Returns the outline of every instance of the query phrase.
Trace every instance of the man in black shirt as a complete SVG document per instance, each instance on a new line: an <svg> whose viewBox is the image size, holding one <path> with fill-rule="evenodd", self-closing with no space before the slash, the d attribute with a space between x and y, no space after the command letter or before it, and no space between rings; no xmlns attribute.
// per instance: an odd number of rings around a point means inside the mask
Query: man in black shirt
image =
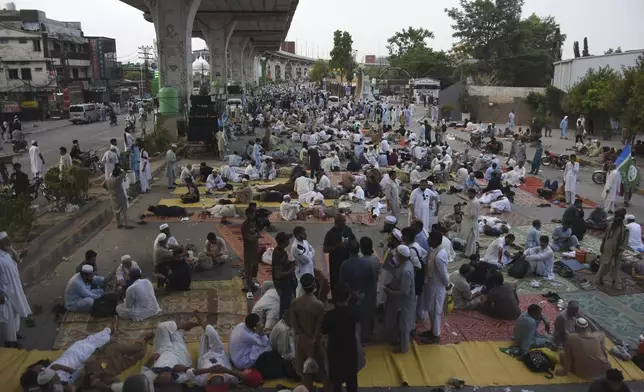
<svg viewBox="0 0 644 392"><path fill-rule="evenodd" d="M207 180L208 176L212 173L214 169L206 164L206 162L202 162L200 165L200 170L199 168L200 174L200 181L205 183Z"/></svg>
<svg viewBox="0 0 644 392"><path fill-rule="evenodd" d="M631 392L631 390L624 382L624 377L621 371L614 368L612 368L606 371L606 377L598 380L592 383L590 387L589 392Z"/></svg>
<svg viewBox="0 0 644 392"><path fill-rule="evenodd" d="M335 225L326 233L323 244L323 252L329 254L330 285L332 292L339 279L341 265L343 261L349 257L349 243L357 239L350 228L346 226L346 216L342 214L338 214L335 218Z"/></svg>
<svg viewBox="0 0 644 392"><path fill-rule="evenodd" d="M21 171L21 164L16 162L13 166L14 170L10 177L10 183L13 184L14 189L16 196L21 197L29 197L29 178L27 174Z"/></svg>
<svg viewBox="0 0 644 392"><path fill-rule="evenodd" d="M278 232L275 238L277 244L272 255L272 277L274 286L280 297L280 317L281 319L285 311L289 309L294 295L295 289L294 281L295 275L294 275L296 266L294 261L289 260L286 249L293 234L288 234L284 232Z"/></svg>
<svg viewBox="0 0 644 392"><path fill-rule="evenodd" d="M488 282L488 278L492 271L498 270L498 267L490 263L480 261L480 255L477 253L470 255L470 262L469 264L473 267L473 271L466 277L467 281L478 286L486 286Z"/></svg>
<svg viewBox="0 0 644 392"><path fill-rule="evenodd" d="M78 140L73 140L70 155L73 160L79 160L82 153L81 149L80 148Z"/></svg>
<svg viewBox="0 0 644 392"><path fill-rule="evenodd" d="M316 147L312 147L308 149L309 162L309 166L311 173L311 178L315 178L315 173L320 169L321 165L321 159L319 153L319 152Z"/></svg>

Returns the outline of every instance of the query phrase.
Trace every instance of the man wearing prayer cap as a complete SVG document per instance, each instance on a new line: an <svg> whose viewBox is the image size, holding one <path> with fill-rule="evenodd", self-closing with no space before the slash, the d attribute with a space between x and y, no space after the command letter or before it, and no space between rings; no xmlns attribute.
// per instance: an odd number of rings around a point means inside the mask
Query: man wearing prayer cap
<svg viewBox="0 0 644 392"><path fill-rule="evenodd" d="M642 241L642 231L641 227L639 223L635 222L635 215L629 214L625 216L626 223L626 227L629 233L628 246L632 249L639 252L644 252L644 245Z"/></svg>
<svg viewBox="0 0 644 392"><path fill-rule="evenodd" d="M176 166L177 158L176 153L177 146L176 144L172 144L170 149L166 153L166 173L168 180L168 189L176 189Z"/></svg>
<svg viewBox="0 0 644 392"><path fill-rule="evenodd" d="M384 287L384 291L387 297L385 305L385 329L391 343L397 345L395 352L404 353L409 351L410 337L415 330L415 317L416 299L413 266L410 261L410 250L408 246L404 245L399 245L395 251L396 266L392 280L389 284Z"/></svg>
<svg viewBox="0 0 644 392"><path fill-rule="evenodd" d="M45 161L41 153L37 141L33 140L30 147L29 152L30 161L32 174L36 177L44 175L44 169Z"/></svg>
<svg viewBox="0 0 644 392"><path fill-rule="evenodd" d="M65 305L68 311L77 312L85 312L87 313L91 311L95 300L101 298L104 294L102 279L95 279L93 266L89 264L84 264L81 268L81 272L73 275L66 286L65 293ZM92 288L93 286L100 288Z"/></svg>
<svg viewBox="0 0 644 392"><path fill-rule="evenodd" d="M325 386L328 382L324 366L324 353L319 344L321 338L320 333L325 312L324 305L315 295L316 284L314 274L307 273L300 276L300 284L305 294L297 298L292 302L290 310L291 323L295 334L296 343L295 364L295 370L302 375L302 382L310 391L314 391L313 378L313 374L303 374L303 366L308 357L312 357L316 362L319 368L318 375Z"/></svg>
<svg viewBox="0 0 644 392"><path fill-rule="evenodd" d="M0 232L0 275L3 279L0 279L0 323L4 324L3 329L4 333L3 338L6 347L18 347L17 341L21 318L26 318L31 316L31 310L24 292L18 269L17 259L15 257L15 252L11 246L7 232Z"/></svg>
<svg viewBox="0 0 644 392"><path fill-rule="evenodd" d="M180 246L178 242L175 237L172 236L169 225L165 223L159 226L160 233L162 233L166 235L167 239L167 246L172 249L173 248L179 248Z"/></svg>
<svg viewBox="0 0 644 392"><path fill-rule="evenodd" d="M568 335L561 358L562 369L557 372L558 375L566 375L569 373L573 373L582 378L590 380L598 379L604 375L607 370L611 368L611 364L608 359L607 352L605 345L606 335L602 332L593 332L588 321L582 317L578 317L575 321L575 333Z"/></svg>

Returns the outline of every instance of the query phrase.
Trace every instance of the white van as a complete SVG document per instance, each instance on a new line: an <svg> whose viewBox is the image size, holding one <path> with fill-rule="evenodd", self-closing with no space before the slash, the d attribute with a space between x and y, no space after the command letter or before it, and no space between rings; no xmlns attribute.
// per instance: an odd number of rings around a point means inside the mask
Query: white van
<svg viewBox="0 0 644 392"><path fill-rule="evenodd" d="M69 118L72 123L76 124L81 122L87 124L99 120L99 110L97 105L93 104L79 104L70 106L69 113Z"/></svg>
<svg viewBox="0 0 644 392"><path fill-rule="evenodd" d="M328 108L339 107L339 98L336 96L329 96L328 99L328 105L327 103Z"/></svg>

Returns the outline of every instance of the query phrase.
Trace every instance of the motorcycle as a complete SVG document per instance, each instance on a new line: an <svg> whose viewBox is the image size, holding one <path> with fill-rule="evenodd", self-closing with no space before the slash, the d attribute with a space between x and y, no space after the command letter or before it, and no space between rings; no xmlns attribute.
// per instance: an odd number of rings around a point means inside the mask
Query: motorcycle
<svg viewBox="0 0 644 392"><path fill-rule="evenodd" d="M609 163L605 163L602 170L595 170L592 176L592 179L594 183L599 184L605 184L606 182L607 175L609 170L609 166L608 168Z"/></svg>
<svg viewBox="0 0 644 392"><path fill-rule="evenodd" d="M12 143L13 152L16 153L20 152L22 150L27 151L28 149L26 140L16 141L18 140L13 140Z"/></svg>
<svg viewBox="0 0 644 392"><path fill-rule="evenodd" d="M471 133L470 140L470 146L475 149L481 149L483 140L483 136L481 132L476 131Z"/></svg>
<svg viewBox="0 0 644 392"><path fill-rule="evenodd" d="M45 183L43 178L39 177L34 177L30 182L28 190L30 197L32 201L37 199L39 191L45 197L48 202L55 200L55 197L51 193L47 187Z"/></svg>
<svg viewBox="0 0 644 392"><path fill-rule="evenodd" d="M553 164L561 170L564 170L567 163L569 159L569 155L562 154L560 155L554 153L546 150L542 158L541 163L545 166L549 166Z"/></svg>
<svg viewBox="0 0 644 392"><path fill-rule="evenodd" d="M110 126L116 126L118 125L117 116L115 115L110 115Z"/></svg>
<svg viewBox="0 0 644 392"><path fill-rule="evenodd" d="M102 163L99 158L97 154L97 150L94 149L82 152L77 161L81 167L88 168L92 173L98 171L103 171L102 167Z"/></svg>

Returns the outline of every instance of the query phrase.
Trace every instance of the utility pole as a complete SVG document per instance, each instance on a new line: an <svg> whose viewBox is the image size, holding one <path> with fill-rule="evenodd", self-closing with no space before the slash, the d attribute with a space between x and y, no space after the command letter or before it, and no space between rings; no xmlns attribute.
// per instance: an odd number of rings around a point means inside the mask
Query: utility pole
<svg viewBox="0 0 644 392"><path fill-rule="evenodd" d="M139 52L138 52L143 61L143 65L140 74L140 85L139 90L142 99L145 92L150 92L150 89L148 87L148 76L150 61L152 57L152 46L142 46L138 47Z"/></svg>

